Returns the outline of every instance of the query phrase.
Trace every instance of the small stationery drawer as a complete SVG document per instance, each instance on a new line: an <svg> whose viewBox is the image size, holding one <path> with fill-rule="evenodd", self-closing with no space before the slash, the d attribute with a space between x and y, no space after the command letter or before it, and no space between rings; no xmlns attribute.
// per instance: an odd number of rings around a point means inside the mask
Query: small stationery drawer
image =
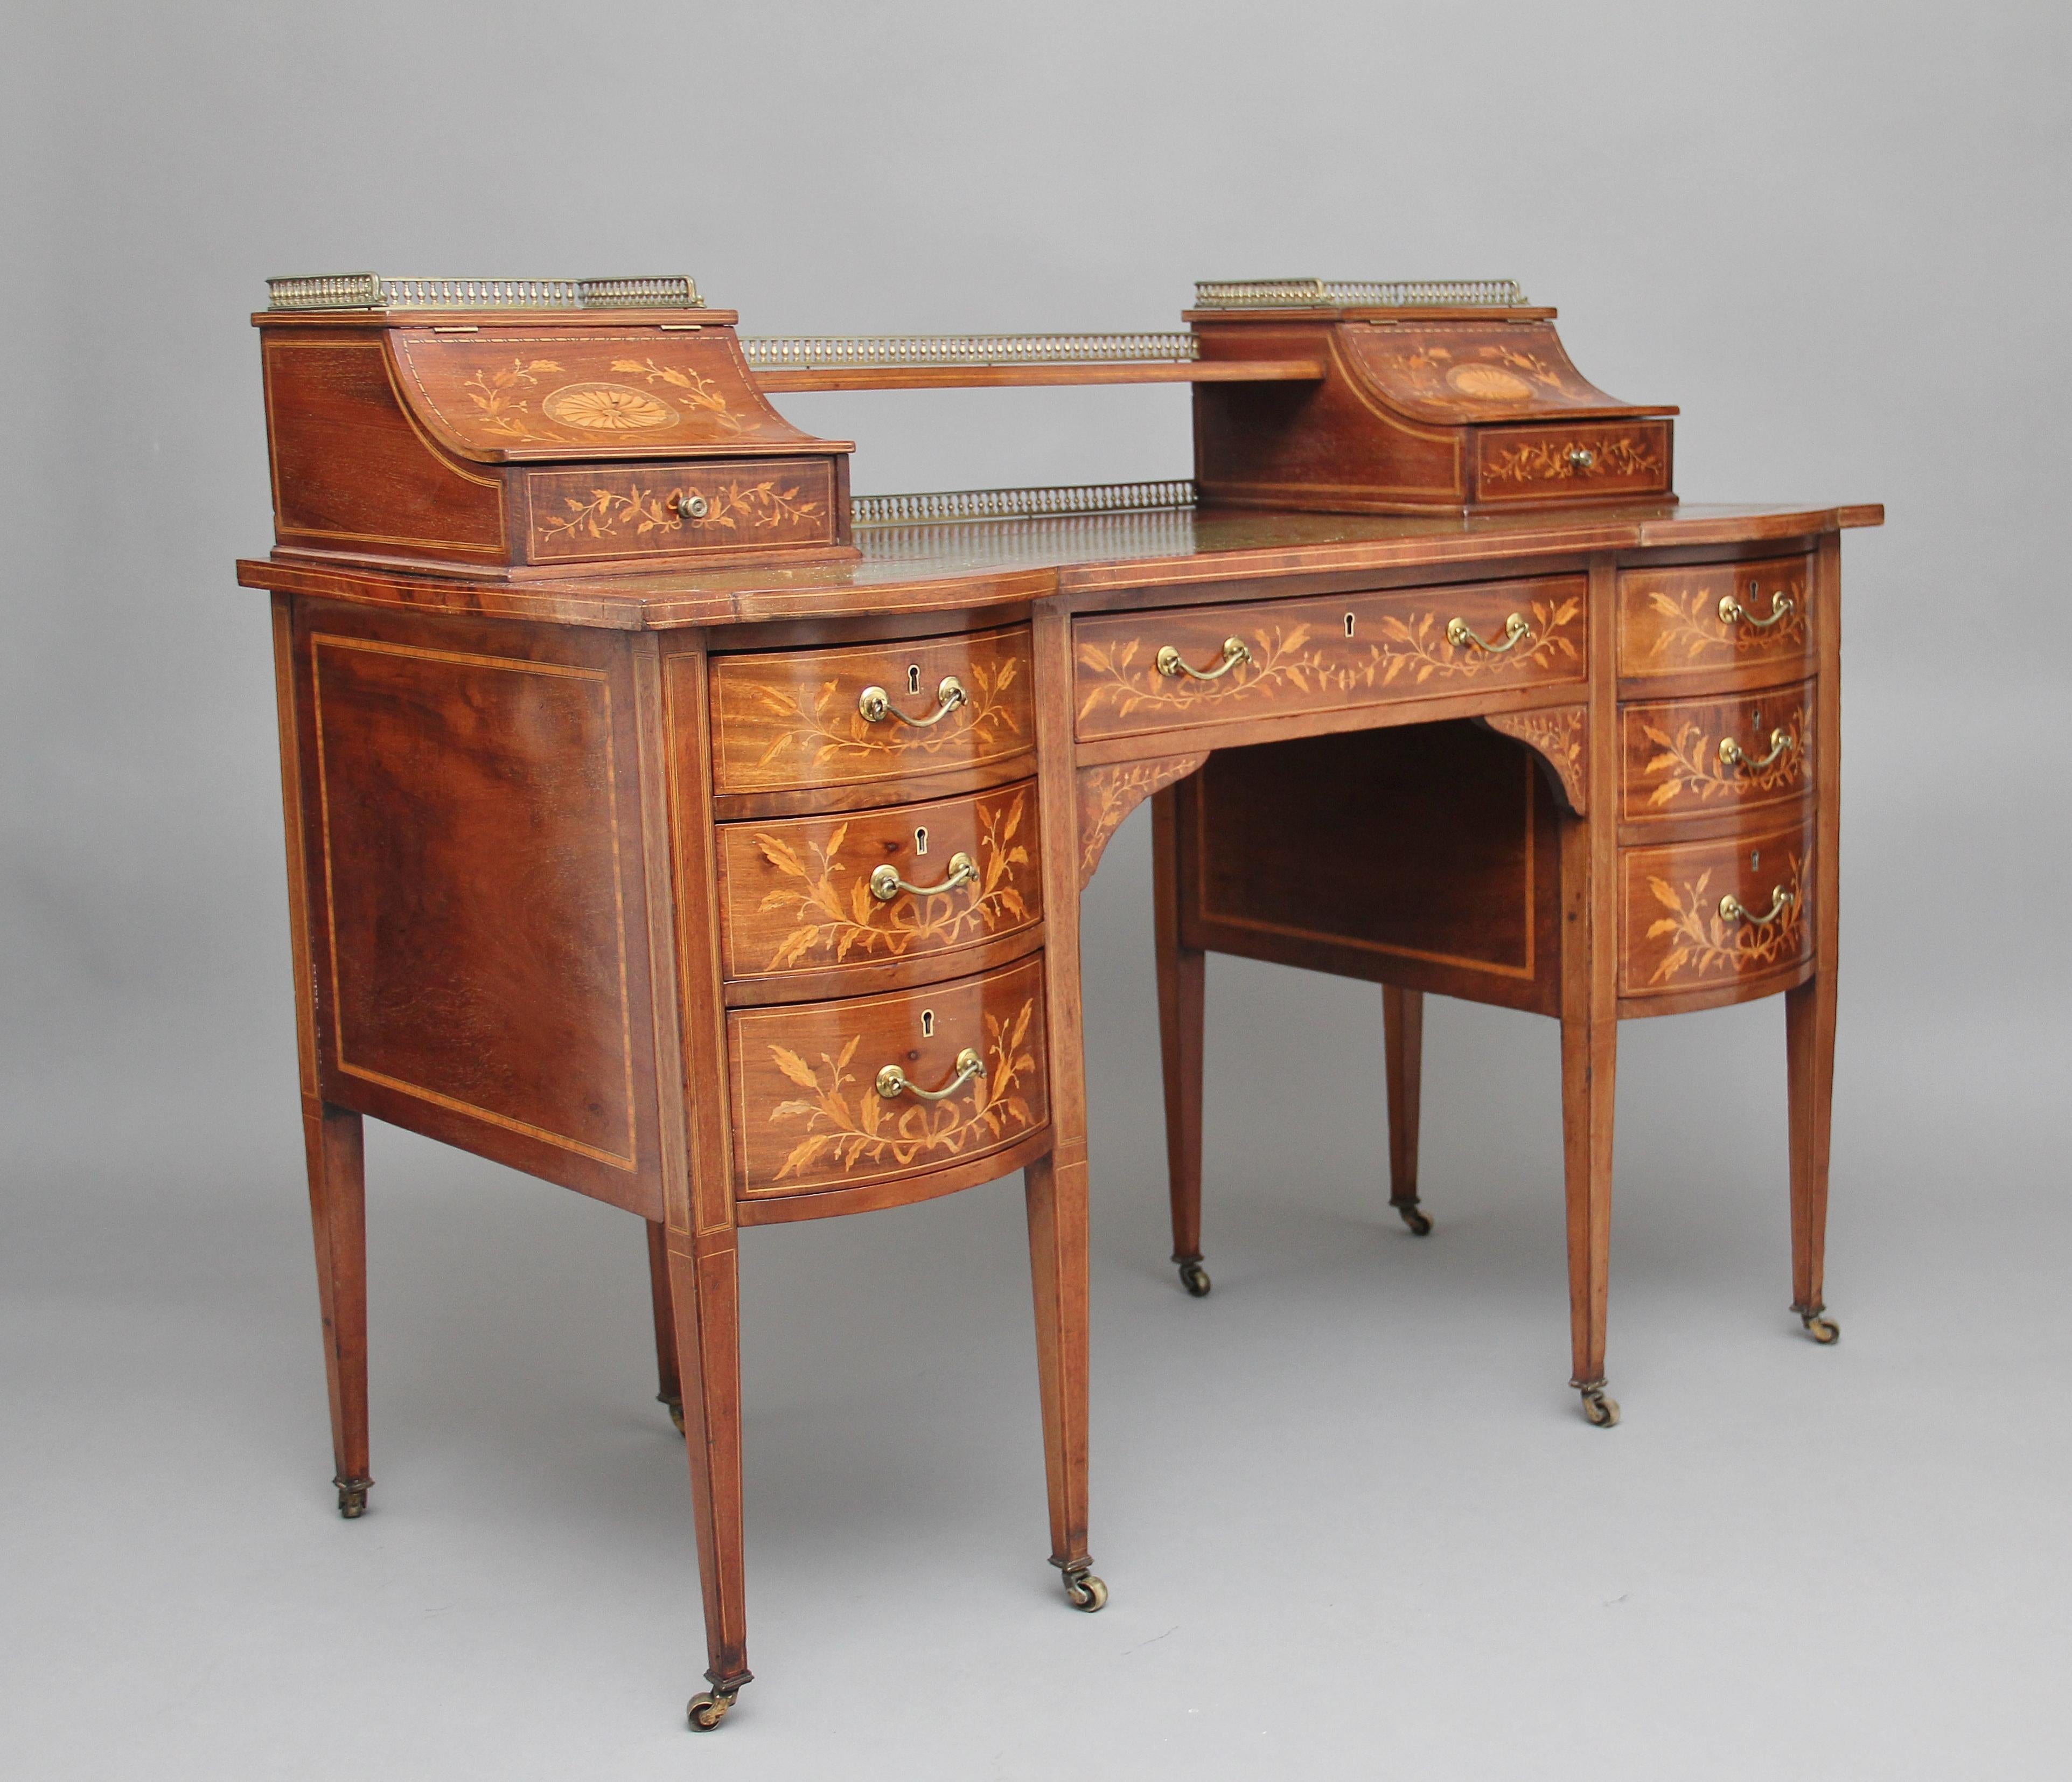
<svg viewBox="0 0 2072 1782"><path fill-rule="evenodd" d="M1697 698L1626 704L1621 707L1622 818L1630 821L1714 813L1770 804L1796 796L1814 785L1815 683L1806 681L1731 698Z"/></svg>
<svg viewBox="0 0 2072 1782"><path fill-rule="evenodd" d="M1811 668L1813 647L1811 559L1794 557L1776 561L1628 570L1618 575L1618 672L1622 677L1653 677L1725 669L1785 670Z"/></svg>
<svg viewBox="0 0 2072 1782"><path fill-rule="evenodd" d="M1004 1149L1047 1124L1042 955L939 986L871 998L733 1012L727 1017L737 1179L742 1194L753 1197L850 1187L943 1167Z"/></svg>
<svg viewBox="0 0 2072 1782"><path fill-rule="evenodd" d="M951 953L1034 928L1041 917L1036 783L1029 780L985 793L833 817L722 825L717 833L725 972L730 980L769 980L852 966L876 965Z"/></svg>
<svg viewBox="0 0 2072 1782"><path fill-rule="evenodd" d="M715 790L722 793L784 790L945 772L1002 759L1032 747L1034 734L1027 628L1013 627L950 637L714 657L710 669Z"/></svg>
<svg viewBox="0 0 2072 1782"><path fill-rule="evenodd" d="M788 546L832 545L838 539L835 470L830 459L819 458L690 463L661 463L528 471L524 479L528 561L536 563L567 562Z"/></svg>
<svg viewBox="0 0 2072 1782"><path fill-rule="evenodd" d="M1667 421L1587 423L1551 426L1482 428L1475 433L1475 500L1482 503L1572 500L1597 496L1642 496L1667 493L1671 487L1671 433Z"/></svg>
<svg viewBox="0 0 2072 1782"><path fill-rule="evenodd" d="M1074 627L1076 735L1084 739L1449 695L1492 686L1581 680L1585 673L1586 581L1574 576L1101 616L1081 620Z"/></svg>
<svg viewBox="0 0 2072 1782"><path fill-rule="evenodd" d="M1794 821L1752 824L1740 834L1720 839L1622 850L1620 993L1637 998L1722 986L1788 972L1809 957L1813 945L1813 822L1809 804Z"/></svg>

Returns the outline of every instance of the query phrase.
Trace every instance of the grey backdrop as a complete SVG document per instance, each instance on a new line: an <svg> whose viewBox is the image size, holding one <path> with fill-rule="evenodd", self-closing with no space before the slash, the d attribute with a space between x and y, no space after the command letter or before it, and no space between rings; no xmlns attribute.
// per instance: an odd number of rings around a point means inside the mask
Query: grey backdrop
<svg viewBox="0 0 2072 1782"><path fill-rule="evenodd" d="M13 0L4 15L5 1196L0 1196L0 1751L39 1776L2062 1774L2071 1644L2065 1198L2068 14L2061 6L1972 4L97 5ZM1094 1549L1115 1599L1096 1619L1058 1607L1048 1573L1018 1195L1013 1184L745 1242L752 1659L762 1677L715 1739L690 1743L678 1706L702 1665L681 1451L649 1398L640 1234L623 1215L386 1130L371 1129L376 1473L362 1524L334 1515L298 1138L267 628L231 561L269 541L256 344L245 319L269 274L692 272L750 331L1170 327L1197 276L1512 276L1556 303L1578 363L1621 395L1682 404L1678 483L1688 498L1885 500L1885 529L1846 545L1844 961L1829 1294L1846 1331L1817 1351L1786 1312L1782 1022L1776 1003L1629 1027L1623 1037L1611 1368L1626 1421L1588 1429L1566 1387L1556 1043L1548 1023L1452 1004L1431 1016L1420 1245L1387 1216L1379 1185L1380 1020L1369 988L1218 961L1210 985L1207 1236L1215 1297L1196 1304L1174 1286L1162 1227L1145 833L1124 831L1090 892L1085 919L1096 1164ZM787 412L824 431L853 433L861 491L1186 474L1186 402L1173 389L798 399Z"/></svg>

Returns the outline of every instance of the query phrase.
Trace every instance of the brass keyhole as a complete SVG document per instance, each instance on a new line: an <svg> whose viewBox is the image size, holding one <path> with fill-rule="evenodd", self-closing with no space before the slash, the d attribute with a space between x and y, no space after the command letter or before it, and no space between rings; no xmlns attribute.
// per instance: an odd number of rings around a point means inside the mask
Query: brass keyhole
<svg viewBox="0 0 2072 1782"><path fill-rule="evenodd" d="M1750 857L1750 869L1753 872L1759 868L1760 857L1759 850L1752 850Z"/></svg>
<svg viewBox="0 0 2072 1782"><path fill-rule="evenodd" d="M922 1036L925 1039L934 1037L935 1016L933 1010L923 1010L921 1018Z"/></svg>
<svg viewBox="0 0 2072 1782"><path fill-rule="evenodd" d="M1344 616L1344 627L1346 636L1349 639L1354 637L1355 625L1355 615L1349 611Z"/></svg>
<svg viewBox="0 0 2072 1782"><path fill-rule="evenodd" d="M926 826L917 826L914 832L915 850L916 855L926 855L928 850L928 831Z"/></svg>
<svg viewBox="0 0 2072 1782"><path fill-rule="evenodd" d="M907 670L907 689L910 693L919 693L921 685L921 669L918 664L909 665Z"/></svg>

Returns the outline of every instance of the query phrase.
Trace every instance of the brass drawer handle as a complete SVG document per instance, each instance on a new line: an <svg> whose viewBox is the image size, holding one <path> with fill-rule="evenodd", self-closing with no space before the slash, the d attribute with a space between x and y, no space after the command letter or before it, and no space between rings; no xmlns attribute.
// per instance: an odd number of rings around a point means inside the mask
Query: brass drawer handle
<svg viewBox="0 0 2072 1782"><path fill-rule="evenodd" d="M1577 447L1570 449L1567 455L1567 462L1571 469L1578 473L1585 473L1593 468L1596 463L1596 455L1587 447Z"/></svg>
<svg viewBox="0 0 2072 1782"><path fill-rule="evenodd" d="M858 710L866 722L875 724L890 718L915 728L931 727L968 702L968 696L960 681L952 675L943 678L937 689L938 709L925 718L913 718L894 708L886 689L874 685L865 687L858 698Z"/></svg>
<svg viewBox="0 0 2072 1782"><path fill-rule="evenodd" d="M709 512L707 499L693 491L681 491L672 496L668 504L677 515L680 520L685 522L702 520Z"/></svg>
<svg viewBox="0 0 2072 1782"><path fill-rule="evenodd" d="M1458 648L1472 648L1492 654L1506 652L1532 636L1531 626L1523 615L1513 611L1505 620L1506 640L1503 644L1486 642L1477 636L1462 617L1452 618L1446 627L1445 636L1449 643Z"/></svg>
<svg viewBox="0 0 2072 1782"><path fill-rule="evenodd" d="M871 893L878 901L890 903L902 892L915 896L927 897L944 894L962 885L976 883L980 875L970 855L960 851L953 854L948 863L948 875L943 883L933 887L920 887L904 881L890 864L881 864L872 870L869 881Z"/></svg>
<svg viewBox="0 0 2072 1782"><path fill-rule="evenodd" d="M1154 661L1157 670L1163 677L1174 677L1184 675L1202 682L1217 680L1241 664L1250 663L1253 659L1251 651L1242 640L1234 636L1225 639L1222 647L1222 660L1217 667L1206 671L1195 669L1184 661L1177 648L1170 644L1161 648Z"/></svg>
<svg viewBox="0 0 2072 1782"><path fill-rule="evenodd" d="M1758 619L1730 592L1721 597L1717 609L1721 623L1730 625L1742 622L1755 629L1766 629L1776 625L1795 610L1794 600L1789 593L1781 589L1773 591L1770 616ZM1753 599L1758 586L1751 581L1750 595Z"/></svg>
<svg viewBox="0 0 2072 1782"><path fill-rule="evenodd" d="M1782 755L1795 749L1796 739L1788 730L1778 727L1770 732L1769 752L1758 758L1749 757L1738 743L1730 737L1723 739L1719 745L1718 758L1723 768L1740 768L1746 772L1759 772L1776 762Z"/></svg>
<svg viewBox="0 0 2072 1782"><path fill-rule="evenodd" d="M1721 897L1718 907L1720 918L1725 921L1745 923L1753 927L1765 927L1774 924L1794 906L1797 899L1793 893L1782 886L1774 887L1770 909L1760 916L1750 912L1731 891Z"/></svg>
<svg viewBox="0 0 2072 1782"><path fill-rule="evenodd" d="M911 1082L897 1064L886 1064L878 1074L874 1083L878 1093L889 1101L906 1093L923 1100L932 1101L946 1099L975 1078L982 1078L985 1074L983 1061L976 1048L965 1047L956 1056L955 1076L940 1089L929 1090Z"/></svg>

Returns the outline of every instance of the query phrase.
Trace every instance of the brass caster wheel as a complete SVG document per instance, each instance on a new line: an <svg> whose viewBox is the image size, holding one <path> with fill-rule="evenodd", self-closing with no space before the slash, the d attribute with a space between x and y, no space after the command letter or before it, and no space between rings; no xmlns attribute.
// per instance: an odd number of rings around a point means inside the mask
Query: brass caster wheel
<svg viewBox="0 0 2072 1782"><path fill-rule="evenodd" d="M1416 1202L1396 1203L1396 1208L1404 1223L1413 1236L1422 1237L1429 1235L1433 1227L1431 1220L1420 1208Z"/></svg>
<svg viewBox="0 0 2072 1782"><path fill-rule="evenodd" d="M1178 1265L1179 1279L1190 1296L1198 1298L1207 1297L1211 1290L1211 1279L1199 1258L1182 1261Z"/></svg>
<svg viewBox="0 0 2072 1782"><path fill-rule="evenodd" d="M1838 1323L1817 1312L1801 1312L1802 1321L1807 1332L1817 1344L1829 1346L1838 1342L1840 1332Z"/></svg>
<svg viewBox="0 0 2072 1782"><path fill-rule="evenodd" d="M676 1431L680 1438L685 1434L684 1414L681 1399L660 1398L666 1406Z"/></svg>
<svg viewBox="0 0 2072 1782"><path fill-rule="evenodd" d="M714 1730L734 1704L738 1692L734 1690L716 1690L701 1693L691 1698L687 1706L687 1716L691 1729L702 1731Z"/></svg>
<svg viewBox="0 0 2072 1782"><path fill-rule="evenodd" d="M1618 1401L1608 1397L1601 1384L1581 1387L1581 1408L1586 1420L1593 1426L1607 1428L1616 1426L1620 1422L1621 1412Z"/></svg>
<svg viewBox="0 0 2072 1782"><path fill-rule="evenodd" d="M1064 1570L1063 1578L1068 1602L1075 1608L1087 1613L1097 1612L1106 1605L1108 1594L1105 1582L1083 1566Z"/></svg>
<svg viewBox="0 0 2072 1782"><path fill-rule="evenodd" d="M340 1477L334 1480L338 1492L339 1513L345 1519L356 1519L363 1516L366 1509L368 1491L373 1481L371 1478L347 1479Z"/></svg>

